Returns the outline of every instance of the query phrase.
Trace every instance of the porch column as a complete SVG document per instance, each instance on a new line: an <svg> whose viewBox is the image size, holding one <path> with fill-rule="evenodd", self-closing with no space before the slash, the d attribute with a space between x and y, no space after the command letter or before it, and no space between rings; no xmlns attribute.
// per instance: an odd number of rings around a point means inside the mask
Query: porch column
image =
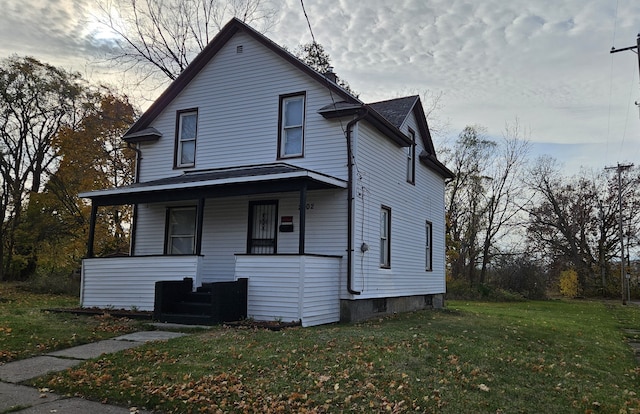
<svg viewBox="0 0 640 414"><path fill-rule="evenodd" d="M305 231L306 209L306 203L307 183L305 180L302 184L300 191L299 212L299 223L300 221L299 230L299 255L305 255Z"/></svg>
<svg viewBox="0 0 640 414"><path fill-rule="evenodd" d="M196 214L197 220L195 252L196 255L201 255L202 244L203 222L203 216L205 200L204 198L200 198L198 201Z"/></svg>
<svg viewBox="0 0 640 414"><path fill-rule="evenodd" d="M92 258L94 255L94 247L95 229L97 213L97 206L92 199L92 204L90 218L88 239L87 246L87 258Z"/></svg>

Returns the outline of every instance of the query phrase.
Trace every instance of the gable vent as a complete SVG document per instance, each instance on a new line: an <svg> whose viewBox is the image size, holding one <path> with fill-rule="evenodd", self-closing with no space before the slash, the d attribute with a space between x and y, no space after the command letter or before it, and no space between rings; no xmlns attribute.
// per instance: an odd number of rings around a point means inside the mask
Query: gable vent
<svg viewBox="0 0 640 414"><path fill-rule="evenodd" d="M237 46L236 50L237 54L242 54L243 52L243 45L238 45L240 46Z"/></svg>

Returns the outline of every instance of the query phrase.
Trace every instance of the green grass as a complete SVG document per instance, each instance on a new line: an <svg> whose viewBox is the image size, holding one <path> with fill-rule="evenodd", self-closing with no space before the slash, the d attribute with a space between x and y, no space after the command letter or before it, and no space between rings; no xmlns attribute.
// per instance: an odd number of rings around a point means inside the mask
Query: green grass
<svg viewBox="0 0 640 414"><path fill-rule="evenodd" d="M141 323L125 319L118 319L105 316L77 316L66 314L43 312L42 309L51 308L72 308L78 306L78 298L64 295L36 294L24 291L17 284L9 283L0 283L0 363L23 358L119 335L140 329Z"/></svg>
<svg viewBox="0 0 640 414"><path fill-rule="evenodd" d="M287 329L277 332L253 329L219 328L162 343L154 343L88 362L75 368L35 381L34 385L98 400L179 413L214 412L423 412L452 413L590 413L639 413L639 371L621 328L640 319L640 308L593 302L548 301L511 303L450 302L446 311L424 311L356 324Z"/></svg>

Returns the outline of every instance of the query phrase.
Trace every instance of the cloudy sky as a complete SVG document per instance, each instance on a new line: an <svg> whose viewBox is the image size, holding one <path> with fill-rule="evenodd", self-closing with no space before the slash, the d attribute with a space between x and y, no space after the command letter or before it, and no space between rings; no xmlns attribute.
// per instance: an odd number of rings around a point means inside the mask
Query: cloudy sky
<svg viewBox="0 0 640 414"><path fill-rule="evenodd" d="M454 137L467 125L485 126L488 136L501 137L507 123L512 124L518 119L520 126L530 132L528 137L533 144L532 155L549 154L563 163L568 174L577 172L581 166L595 171L622 162L640 164L640 112L634 101L640 101L640 89L638 55L633 51L610 54L611 48L635 46L640 27L640 2L636 0L385 0L305 0L304 4L316 39L329 52L337 74L347 80L366 103L409 94L442 93L437 119L449 125L444 139ZM0 21L0 58L15 54L33 56L45 62L79 71L95 81L103 77L105 69L95 63L96 38L104 35L92 16L97 12L93 0L4 0ZM293 50L297 44L311 42L311 37L299 0L273 0L278 10L278 22L267 34L272 40Z"/></svg>

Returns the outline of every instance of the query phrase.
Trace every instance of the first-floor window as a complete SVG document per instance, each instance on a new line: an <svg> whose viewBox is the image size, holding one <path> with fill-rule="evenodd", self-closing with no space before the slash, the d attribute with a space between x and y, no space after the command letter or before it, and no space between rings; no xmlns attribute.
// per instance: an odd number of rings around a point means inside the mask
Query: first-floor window
<svg viewBox="0 0 640 414"><path fill-rule="evenodd" d="M167 212L167 244L166 248L167 254L174 255L190 255L195 254L196 218L196 206L190 207L181 207L169 208Z"/></svg>
<svg viewBox="0 0 640 414"><path fill-rule="evenodd" d="M390 235L391 231L391 208L383 206L380 212L380 266L386 268L390 267L390 247L391 239Z"/></svg>
<svg viewBox="0 0 640 414"><path fill-rule="evenodd" d="M425 239L425 271L429 271L433 270L432 263L432 223L426 220L425 234L426 238Z"/></svg>

